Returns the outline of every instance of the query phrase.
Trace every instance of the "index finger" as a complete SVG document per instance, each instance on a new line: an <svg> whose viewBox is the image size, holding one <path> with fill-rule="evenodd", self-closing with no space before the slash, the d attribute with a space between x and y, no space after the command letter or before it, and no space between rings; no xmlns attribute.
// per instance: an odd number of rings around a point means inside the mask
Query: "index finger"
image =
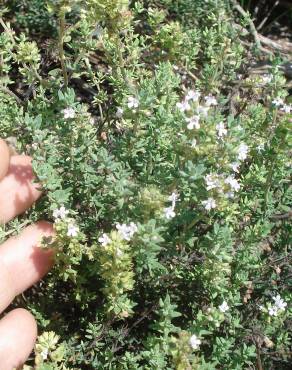
<svg viewBox="0 0 292 370"><path fill-rule="evenodd" d="M0 181L2 180L8 171L10 156L9 149L5 141L0 138Z"/></svg>
<svg viewBox="0 0 292 370"><path fill-rule="evenodd" d="M49 222L41 221L27 227L16 237L12 237L5 242L0 247L0 313L7 307L16 296L24 291L41 279L49 270L52 266L54 256L52 248L48 250L40 248L42 237L54 237L53 227Z"/></svg>

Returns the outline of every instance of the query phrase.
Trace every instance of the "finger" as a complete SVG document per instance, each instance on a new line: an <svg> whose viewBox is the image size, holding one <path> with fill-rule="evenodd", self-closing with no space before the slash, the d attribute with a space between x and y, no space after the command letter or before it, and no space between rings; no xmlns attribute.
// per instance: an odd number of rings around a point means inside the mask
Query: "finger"
<svg viewBox="0 0 292 370"><path fill-rule="evenodd" d="M25 362L32 350L37 336L37 325L32 315L27 311L23 309L15 309L7 314L0 322L0 370L11 370L19 367Z"/></svg>
<svg viewBox="0 0 292 370"><path fill-rule="evenodd" d="M10 157L10 163L7 175L0 183L0 224L7 222L14 218L14 217L23 213L27 209L40 197L41 193L38 189L37 185L33 183L35 176L34 176L31 164L31 157L18 155Z"/></svg>
<svg viewBox="0 0 292 370"><path fill-rule="evenodd" d="M10 155L9 153L9 149L6 143L1 139L0 140L0 181L3 179L6 174L8 170L9 164Z"/></svg>
<svg viewBox="0 0 292 370"><path fill-rule="evenodd" d="M40 244L41 240L44 236L48 237L54 235L52 223L41 221L33 225L29 226L22 231L19 236L10 238L0 246L0 313L4 310L16 296L34 284L46 274L53 264L53 251L40 248Z"/></svg>

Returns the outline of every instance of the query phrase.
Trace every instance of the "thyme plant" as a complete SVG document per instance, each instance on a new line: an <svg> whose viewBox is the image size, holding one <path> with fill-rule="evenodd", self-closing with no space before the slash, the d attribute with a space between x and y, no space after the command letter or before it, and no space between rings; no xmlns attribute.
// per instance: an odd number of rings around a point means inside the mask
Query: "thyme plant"
<svg viewBox="0 0 292 370"><path fill-rule="evenodd" d="M289 301L289 260L291 256L291 161L288 154L291 141L291 102L280 66L282 60L271 57L271 69L266 76L249 76L245 68L251 56L236 24L244 25L246 20L238 18L229 1L173 0L130 1L126 0L66 0L50 1L34 0L31 5L6 1L1 13L0 58L0 136L18 151L32 155L34 171L45 194L32 210L0 229L0 241L40 218L54 222L56 233L54 242L43 240L43 248L52 247L56 250L55 266L42 284L18 299L14 305L28 307L38 321L40 334L33 355L23 369L83 369L231 369L254 369L260 362L264 368L289 368ZM23 21L16 26L13 14ZM23 6L28 6L28 15L23 14Z"/></svg>

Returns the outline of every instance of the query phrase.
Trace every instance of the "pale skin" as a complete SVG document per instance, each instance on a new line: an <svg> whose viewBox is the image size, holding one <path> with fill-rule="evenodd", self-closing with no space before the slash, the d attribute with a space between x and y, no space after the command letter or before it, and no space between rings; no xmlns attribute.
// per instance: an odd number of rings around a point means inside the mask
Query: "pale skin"
<svg viewBox="0 0 292 370"><path fill-rule="evenodd" d="M9 238L0 247L0 314L5 310L15 297L40 280L50 269L53 263L53 251L40 249L40 243L43 236L53 236L53 225L45 221L40 221L27 227L18 236ZM24 155L11 155L6 143L0 138L0 224L4 224L31 207L41 195L38 185L34 183L34 176L31 165L31 158ZM19 367L24 363L32 351L37 335L37 326L34 317L25 309L19 308L9 311L0 321L0 370L11 370Z"/></svg>

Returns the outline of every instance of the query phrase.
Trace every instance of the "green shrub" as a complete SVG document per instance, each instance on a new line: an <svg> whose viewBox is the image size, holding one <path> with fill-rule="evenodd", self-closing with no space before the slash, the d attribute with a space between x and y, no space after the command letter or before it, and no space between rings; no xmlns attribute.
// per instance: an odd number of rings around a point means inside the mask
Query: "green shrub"
<svg viewBox="0 0 292 370"><path fill-rule="evenodd" d="M291 117L284 79L275 58L270 76L237 80L239 68L247 62L247 54L232 23L237 21L227 1L105 1L48 1L48 18L58 24L56 37L48 41L56 46L49 64L44 66L43 46L28 35L13 32L13 26L3 20L6 29L1 35L0 136L17 138L16 147L32 156L34 170L44 190L44 196L32 210L0 229L1 241L30 222L43 218L54 221L57 234L53 246L56 250L56 262L44 285L26 296L27 306L36 316L41 331L35 351L35 359L27 364L26 369L251 369L261 357L264 368L288 367L289 327L288 293L291 190L291 163L288 159ZM45 34L44 19L35 16L33 11L25 15L15 8L16 19L21 18L25 29L34 25ZM45 8L45 2L33 1L35 7ZM15 91L16 78L21 80L21 87ZM234 94L234 84L240 85Z"/></svg>

